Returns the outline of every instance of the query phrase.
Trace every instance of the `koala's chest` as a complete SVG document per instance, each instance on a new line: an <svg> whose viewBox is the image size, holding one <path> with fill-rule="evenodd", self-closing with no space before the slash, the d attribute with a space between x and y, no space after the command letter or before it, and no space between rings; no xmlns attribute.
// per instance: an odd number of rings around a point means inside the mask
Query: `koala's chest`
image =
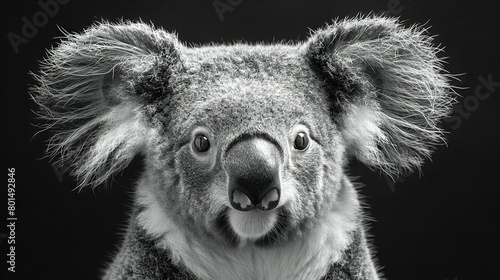
<svg viewBox="0 0 500 280"><path fill-rule="evenodd" d="M210 254L208 261L203 255L204 261L202 266L196 259L187 260L184 265L202 280L208 279L233 280L231 279L252 280L287 280L291 279L300 280L306 280L323 279L332 265L332 256L327 250L317 251L315 255L311 252L301 251L305 248L296 248L296 250L280 250L264 252L260 251L249 252L245 250L237 253L222 253Z"/></svg>
<svg viewBox="0 0 500 280"><path fill-rule="evenodd" d="M185 267L191 274L195 275L201 280L209 279L228 280L238 279L243 280L287 280L291 279L298 280L316 280L324 279L333 265L341 259L348 242L348 238L342 234L332 234L326 227L308 238L279 247L263 248L252 246L246 246L242 248L234 249L208 248L196 242L182 242L183 238L173 233L166 239L170 251L174 260L178 260L180 266Z"/></svg>

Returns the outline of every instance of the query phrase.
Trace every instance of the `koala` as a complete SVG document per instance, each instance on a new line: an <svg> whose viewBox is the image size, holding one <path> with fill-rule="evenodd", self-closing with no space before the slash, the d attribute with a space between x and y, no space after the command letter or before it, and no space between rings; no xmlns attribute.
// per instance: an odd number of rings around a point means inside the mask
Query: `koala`
<svg viewBox="0 0 500 280"><path fill-rule="evenodd" d="M395 19L382 16L360 16L336 21L312 33L305 41L267 44L238 43L218 45L188 46L177 39L176 35L142 22L99 22L79 34L67 34L60 44L49 51L37 74L32 96L40 108L39 114L53 134L47 153L69 166L81 187L97 187L122 170L138 155L143 159L144 170L135 184L134 201L127 230L119 250L103 274L103 279L242 279L295 279L299 280L330 279L382 279L367 239L365 220L354 180L348 176L347 163L355 158L369 167L394 176L404 171L417 169L443 139L444 132L439 126L440 120L449 114L454 99L450 79L437 55L442 50L434 46L425 28L404 26Z"/></svg>

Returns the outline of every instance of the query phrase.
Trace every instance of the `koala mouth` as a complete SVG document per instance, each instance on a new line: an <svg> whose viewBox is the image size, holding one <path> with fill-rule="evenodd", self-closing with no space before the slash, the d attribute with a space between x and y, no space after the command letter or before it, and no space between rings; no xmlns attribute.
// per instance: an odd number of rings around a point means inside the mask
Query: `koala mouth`
<svg viewBox="0 0 500 280"><path fill-rule="evenodd" d="M269 247L287 240L289 238L290 222L285 207L280 207L271 211L263 211L256 209L244 212L234 210L228 207L217 216L216 223L220 233L231 247L238 247L249 242L258 247Z"/></svg>
<svg viewBox="0 0 500 280"><path fill-rule="evenodd" d="M277 222L278 217L277 210L275 209L271 211L263 211L256 209L252 209L254 210L244 212L240 211L230 210L228 214L229 223L231 227L236 234L239 238L244 240L253 241L257 240L261 238L273 230Z"/></svg>

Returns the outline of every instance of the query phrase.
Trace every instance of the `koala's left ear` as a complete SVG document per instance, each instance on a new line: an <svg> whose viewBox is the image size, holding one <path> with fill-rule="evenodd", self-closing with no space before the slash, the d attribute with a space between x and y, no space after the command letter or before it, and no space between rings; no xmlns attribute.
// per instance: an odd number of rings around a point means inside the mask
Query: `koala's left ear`
<svg viewBox="0 0 500 280"><path fill-rule="evenodd" d="M55 133L48 146L48 151L53 157L57 156L64 166L69 167L78 180L81 186L89 185L96 186L104 182L115 173L125 168L134 156L144 151L148 140L154 131L152 122L147 117L148 112L154 109L157 102L167 99L170 93L169 80L171 75L180 64L179 53L182 46L174 35L144 23L122 22L115 24L104 22L96 24L79 34L68 34L59 45L48 52L48 56L42 63L40 73L33 76L38 84L32 88L32 98L40 106L39 116L47 123L46 127Z"/></svg>
<svg viewBox="0 0 500 280"><path fill-rule="evenodd" d="M431 38L422 30L415 27L405 28L394 19L379 17L369 17L341 21L315 32L305 44L304 50L311 67L321 80L330 103L330 111L348 146L348 152L370 166L378 167L390 175L394 175L401 171L420 167L425 157L429 156L433 146L442 140L442 131L438 127L439 121L450 113L454 98L448 82L449 75L443 74L441 61L436 55L440 50L431 44Z"/></svg>

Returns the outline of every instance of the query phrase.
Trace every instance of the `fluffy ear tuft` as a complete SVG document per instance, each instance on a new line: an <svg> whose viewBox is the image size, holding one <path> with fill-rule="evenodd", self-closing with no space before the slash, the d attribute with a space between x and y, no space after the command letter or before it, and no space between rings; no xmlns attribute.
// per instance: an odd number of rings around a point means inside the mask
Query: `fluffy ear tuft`
<svg viewBox="0 0 500 280"><path fill-rule="evenodd" d="M46 121L46 128L54 130L55 134L48 146L48 153L53 157L59 156L62 164L70 167L82 186L89 185L96 186L104 182L113 174L127 166L134 156L142 150L151 126L145 123L144 108L151 99L161 98L168 94L168 82L171 66L178 61L177 49L180 47L175 36L142 23L125 22L117 24L103 22L91 27L81 34L66 34L66 38L55 48L48 52L48 56L41 64L40 74L33 74L38 84L32 88L32 97L40 107L39 116Z"/></svg>
<svg viewBox="0 0 500 280"><path fill-rule="evenodd" d="M339 125L351 153L368 165L378 167L390 175L396 175L401 171L420 167L424 158L429 156L434 146L442 141L443 131L438 127L439 121L450 113L454 97L449 84L449 75L443 73L442 62L436 55L441 50L431 45L432 38L426 35L426 30L417 27L405 28L394 19L376 16L339 21L316 32L305 45L306 51L311 67L324 82L324 87L330 101L330 108L334 119Z"/></svg>

